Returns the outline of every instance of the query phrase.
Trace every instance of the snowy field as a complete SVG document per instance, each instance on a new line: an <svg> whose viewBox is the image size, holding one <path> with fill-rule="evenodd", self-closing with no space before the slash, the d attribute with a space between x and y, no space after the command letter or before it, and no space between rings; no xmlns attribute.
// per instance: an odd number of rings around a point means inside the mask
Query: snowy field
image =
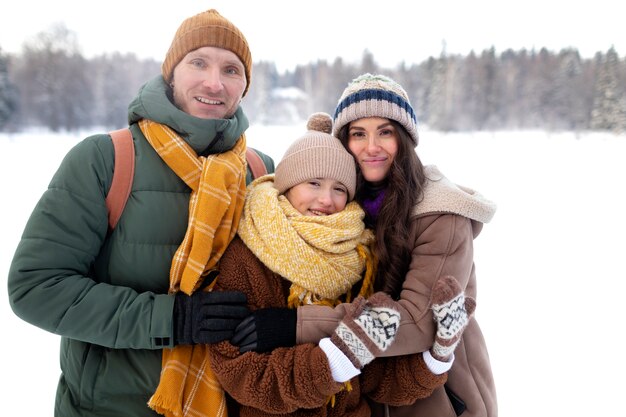
<svg viewBox="0 0 626 417"><path fill-rule="evenodd" d="M422 130L418 152L424 163L436 165L453 181L477 190L498 204L498 212L475 242L479 291L477 317L482 326L489 348L498 391L501 417L604 416L626 416L622 403L626 367L623 309L626 290L626 273L622 262L626 257L626 187L626 135L529 132L513 132L446 134ZM3 400L2 415L52 417L55 391L59 375L58 354L59 337L45 332L18 319L9 309L5 283L0 290L1 342ZM0 182L3 195L0 221L3 249L0 253L0 272L5 278L15 248L29 214L67 150L84 135L53 135L42 132L16 135L0 135ZM268 153L278 162L289 143L303 133L303 126L274 127L254 126L248 130L248 144Z"/></svg>

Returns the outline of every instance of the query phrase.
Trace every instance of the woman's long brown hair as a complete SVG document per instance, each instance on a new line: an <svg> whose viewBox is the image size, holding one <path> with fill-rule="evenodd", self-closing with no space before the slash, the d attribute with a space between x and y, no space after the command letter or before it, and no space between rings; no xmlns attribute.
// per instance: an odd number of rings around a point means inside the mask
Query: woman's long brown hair
<svg viewBox="0 0 626 417"><path fill-rule="evenodd" d="M390 119L398 135L398 152L392 164L384 185L385 191L385 196L376 220L366 216L366 226L373 228L376 237L374 251L378 259L378 265L375 286L377 290L385 291L395 298L399 297L400 291L411 261L411 255L415 242L409 241L410 225L410 219L413 208L422 197L425 178L423 165L419 159L414 149L412 140L402 125ZM364 200L370 198L380 191L380 187L375 187L365 180L357 162L357 187L355 195L355 200L362 205ZM340 131L338 136L345 148L349 151L348 145L350 124L346 124Z"/></svg>

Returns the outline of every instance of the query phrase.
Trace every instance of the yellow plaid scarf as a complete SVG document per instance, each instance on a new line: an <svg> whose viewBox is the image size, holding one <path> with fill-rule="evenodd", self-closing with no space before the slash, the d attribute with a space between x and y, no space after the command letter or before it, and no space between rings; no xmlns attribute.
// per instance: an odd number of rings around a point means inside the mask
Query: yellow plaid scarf
<svg viewBox="0 0 626 417"><path fill-rule="evenodd" d="M274 272L292 282L288 304L293 307L304 304L336 304L340 296L349 292L353 285L362 279L361 275L366 266L368 274L362 287L363 291L371 291L371 276L373 261L367 246L373 241L373 234L363 225L364 212L356 202L349 203L344 210L329 216L303 216L273 186L273 175L267 175L256 180L248 188L244 210L238 232L242 240L261 262Z"/></svg>
<svg viewBox="0 0 626 417"><path fill-rule="evenodd" d="M172 261L170 272L170 294L181 290L189 295L197 289L206 273L214 268L236 232L245 198L245 176L246 172L245 157L246 142L244 134L240 137L233 149L224 153L201 157L175 132L167 126L144 119L138 124L149 142L164 161L192 190L189 205L189 219L186 234ZM225 417L227 413L224 392L211 370L205 345L182 346L163 350L162 369L160 382L148 405L156 411L168 417L190 416Z"/></svg>

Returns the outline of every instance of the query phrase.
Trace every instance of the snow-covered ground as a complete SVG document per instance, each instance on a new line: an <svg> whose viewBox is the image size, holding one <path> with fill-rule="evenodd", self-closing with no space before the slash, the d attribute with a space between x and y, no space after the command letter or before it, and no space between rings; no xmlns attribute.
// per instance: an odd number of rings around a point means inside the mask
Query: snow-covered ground
<svg viewBox="0 0 626 417"><path fill-rule="evenodd" d="M626 198L626 136L603 134L546 133L539 131L445 134L422 130L418 153L426 164L435 164L454 182L476 189L498 204L498 212L475 242L479 291L477 317L482 326L489 348L498 391L500 412L502 417L603 416L625 416L621 405L626 371L623 304L626 291L626 272L622 263L626 257ZM3 401L2 414L14 416L52 416L55 390L59 375L58 356L59 337L45 332L18 319L10 310L5 285L0 286L1 342ZM0 272L5 278L16 245L29 214L67 150L84 135L55 135L44 132L14 135L0 135L0 188L3 194L0 221L2 249L0 253ZM269 127L253 125L248 132L248 144L268 153L278 162L289 143L304 132L304 126Z"/></svg>

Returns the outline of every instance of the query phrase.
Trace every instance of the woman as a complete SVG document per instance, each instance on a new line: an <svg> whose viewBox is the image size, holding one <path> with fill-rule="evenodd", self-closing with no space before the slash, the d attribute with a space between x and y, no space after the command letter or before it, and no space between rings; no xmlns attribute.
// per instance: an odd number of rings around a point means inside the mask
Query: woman
<svg viewBox="0 0 626 417"><path fill-rule="evenodd" d="M495 213L495 205L473 190L455 185L441 174L435 166L423 166L414 150L418 143L417 120L405 90L393 80L383 75L364 74L353 80L343 92L335 112L333 133L353 156L358 166L356 200L365 208L366 225L373 228L376 242L374 252L378 260L378 271L375 281L375 289L389 294L397 300L402 320L394 344L381 355L392 357L429 350L435 333L435 324L432 319L433 288L440 277L448 275L456 278L468 297L476 298L476 281L473 257L473 240ZM391 416L443 416L492 417L497 415L496 393L486 345L477 321L472 319L460 340L446 386L436 389L429 398L420 400L409 406L395 407L373 404L374 413L382 415L387 407ZM305 306L298 308L296 328L281 328L282 335L293 331L296 343L313 343L330 334L345 314L346 304L331 308L320 306ZM235 332L235 339L241 331L254 334L258 344L267 344L268 337L279 330L258 318L261 313L255 312L251 319L246 319ZM373 364L382 366L387 358L378 358ZM254 343L249 344L243 349L254 349Z"/></svg>
<svg viewBox="0 0 626 417"><path fill-rule="evenodd" d="M392 344L399 321L395 302L382 293L365 300L372 292L372 263L368 248L373 236L364 226L362 208L351 200L355 192L356 173L353 159L337 139L330 135L331 120L318 115L309 122L309 131L289 148L276 169L276 174L259 178L249 186L238 234L221 259L217 290L233 290L245 292L250 309L264 309L266 316L272 317L272 310L310 304L334 306L358 296L330 336L318 342L264 352L242 352L227 341L209 347L211 365L218 380L232 400L228 405L229 413L244 416L294 415L321 416L369 416L371 412L357 377L363 371L363 379L383 382L368 387L368 392L386 402L407 403L430 394L434 388L443 385L452 357L440 355L442 351L392 358L388 367L364 367ZM443 280L436 291L445 306L459 295L453 283ZM459 318L459 334L468 320L464 309ZM293 321L280 321L279 326L295 326L294 314ZM468 301L468 315L474 310Z"/></svg>

